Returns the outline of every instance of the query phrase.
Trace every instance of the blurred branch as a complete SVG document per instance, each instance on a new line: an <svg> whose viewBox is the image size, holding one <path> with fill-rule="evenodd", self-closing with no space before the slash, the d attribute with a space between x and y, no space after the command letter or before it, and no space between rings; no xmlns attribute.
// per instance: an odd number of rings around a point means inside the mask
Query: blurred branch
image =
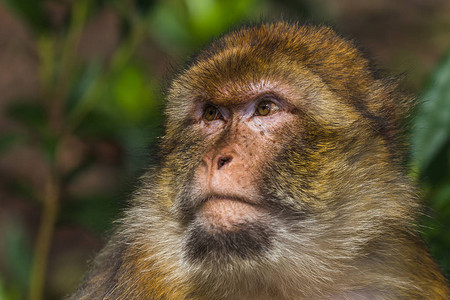
<svg viewBox="0 0 450 300"><path fill-rule="evenodd" d="M46 272L48 260L48 254L52 240L57 213L59 205L60 190L59 189L59 182L56 175L50 175L47 179L43 200L43 210L41 218L41 222L38 233L33 260L33 263L31 271L31 278L29 294L29 300L38 300L42 299L44 285L46 276Z"/></svg>
<svg viewBox="0 0 450 300"><path fill-rule="evenodd" d="M61 184L58 173L58 161L57 156L60 143L63 137L64 127L64 109L69 90L71 77L76 61L76 53L87 17L89 2L88 0L74 2L71 22L60 56L56 55L56 38L43 36L39 41L39 48L41 60L41 83L43 87L43 96L47 103L48 124L50 130L49 137L43 137L44 151L48 152L50 170L47 176L42 201L43 209L34 252L30 279L29 300L42 300L48 262L48 257L56 222L60 199Z"/></svg>

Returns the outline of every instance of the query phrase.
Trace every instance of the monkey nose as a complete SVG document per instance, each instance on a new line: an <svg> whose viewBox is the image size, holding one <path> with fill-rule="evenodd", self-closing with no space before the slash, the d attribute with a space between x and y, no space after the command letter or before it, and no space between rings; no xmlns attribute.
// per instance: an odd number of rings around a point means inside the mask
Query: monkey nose
<svg viewBox="0 0 450 300"><path fill-rule="evenodd" d="M226 156L222 156L218 158L217 163L217 167L218 171L220 169L231 162L233 158L231 158L233 157L228 155Z"/></svg>

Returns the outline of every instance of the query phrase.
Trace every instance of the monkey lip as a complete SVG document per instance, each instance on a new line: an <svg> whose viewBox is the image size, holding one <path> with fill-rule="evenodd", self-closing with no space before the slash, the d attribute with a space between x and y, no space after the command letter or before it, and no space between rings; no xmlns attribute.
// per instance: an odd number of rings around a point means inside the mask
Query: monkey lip
<svg viewBox="0 0 450 300"><path fill-rule="evenodd" d="M213 197L204 202L199 211L199 216L206 228L207 229L212 230L219 229L223 231L236 231L245 224L254 222L262 216L263 212L262 208L241 198L229 197Z"/></svg>

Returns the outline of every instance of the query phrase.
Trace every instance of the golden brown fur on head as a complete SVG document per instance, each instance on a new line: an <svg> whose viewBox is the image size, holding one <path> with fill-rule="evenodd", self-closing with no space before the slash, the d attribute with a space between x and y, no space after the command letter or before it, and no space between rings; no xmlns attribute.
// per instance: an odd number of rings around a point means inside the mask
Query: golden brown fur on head
<svg viewBox="0 0 450 300"><path fill-rule="evenodd" d="M166 133L162 145L162 161L142 178L142 185L111 242L99 257L89 280L74 298L147 299L444 299L450 295L445 280L415 232L414 223L418 207L415 191L401 166L402 131L400 125L408 105L408 100L395 92L395 85L377 77L366 60L350 41L340 37L327 27L302 26L280 22L245 28L226 35L201 52L173 83L168 96ZM275 110L266 116L261 103ZM214 118L205 120L205 114L209 109Z"/></svg>

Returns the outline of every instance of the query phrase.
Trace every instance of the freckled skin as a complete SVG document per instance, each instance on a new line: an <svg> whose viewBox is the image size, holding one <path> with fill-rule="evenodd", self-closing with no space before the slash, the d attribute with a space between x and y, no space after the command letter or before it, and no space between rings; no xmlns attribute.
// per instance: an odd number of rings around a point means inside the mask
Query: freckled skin
<svg viewBox="0 0 450 300"><path fill-rule="evenodd" d="M448 284L417 233L416 218L420 205L403 163L405 141L402 126L406 114L413 105L412 100L398 93L396 82L380 78L354 44L326 27L303 26L281 22L243 28L222 37L200 52L183 72L173 81L168 94L165 134L161 140L160 161L141 178L141 183L105 249L99 254L83 284L70 299L234 300L253 299L263 300L342 299L450 299Z"/></svg>

